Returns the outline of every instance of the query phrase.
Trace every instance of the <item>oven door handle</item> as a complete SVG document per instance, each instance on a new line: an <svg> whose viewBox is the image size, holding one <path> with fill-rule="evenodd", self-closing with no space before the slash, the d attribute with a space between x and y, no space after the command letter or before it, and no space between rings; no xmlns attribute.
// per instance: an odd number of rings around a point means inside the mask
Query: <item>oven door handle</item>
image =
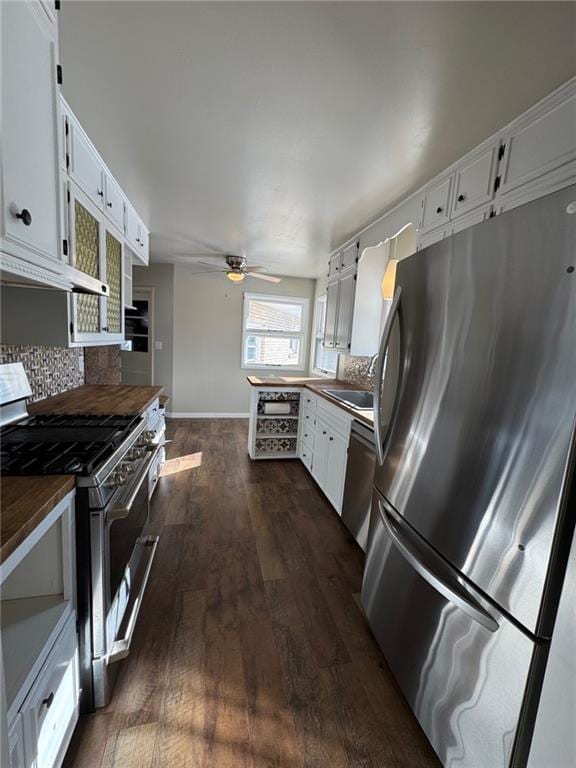
<svg viewBox="0 0 576 768"><path fill-rule="evenodd" d="M140 490L148 475L149 470L156 458L160 449L159 445L155 450L150 452L150 455L140 469L133 482L131 488L126 497L121 497L120 503L115 505L107 512L106 517L107 522L112 522L127 517L130 513L133 504Z"/></svg>
<svg viewBox="0 0 576 768"><path fill-rule="evenodd" d="M132 639L146 588L150 572L160 538L149 536L138 541L136 546L143 548L145 561L144 571L140 587L135 595L131 593L127 609L128 620L121 623L126 626L122 637L115 639L108 656L108 663L113 663L122 659L129 655Z"/></svg>

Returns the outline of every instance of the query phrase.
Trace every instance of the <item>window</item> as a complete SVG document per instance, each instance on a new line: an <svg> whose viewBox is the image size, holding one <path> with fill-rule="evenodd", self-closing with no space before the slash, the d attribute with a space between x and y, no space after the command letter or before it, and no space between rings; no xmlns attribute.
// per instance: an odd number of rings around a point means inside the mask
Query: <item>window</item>
<svg viewBox="0 0 576 768"><path fill-rule="evenodd" d="M334 350L325 349L323 345L326 315L326 305L327 297L324 295L317 298L315 312L315 329L314 352L314 358L313 367L314 371L326 375L336 375L338 360L338 353Z"/></svg>
<svg viewBox="0 0 576 768"><path fill-rule="evenodd" d="M280 368L300 370L304 369L304 359L308 319L308 300L300 298L244 293L242 367L254 369L271 368Z"/></svg>

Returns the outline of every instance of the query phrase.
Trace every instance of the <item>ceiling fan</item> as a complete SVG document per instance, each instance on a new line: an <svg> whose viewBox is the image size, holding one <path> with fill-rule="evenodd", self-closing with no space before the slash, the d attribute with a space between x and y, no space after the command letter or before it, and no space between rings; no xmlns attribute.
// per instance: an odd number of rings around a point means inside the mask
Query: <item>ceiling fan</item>
<svg viewBox="0 0 576 768"><path fill-rule="evenodd" d="M221 272L226 274L227 278L233 282L241 282L247 277L251 277L266 281L273 283L277 283L281 282L281 278L266 274L260 273L265 267L253 265L247 265L247 260L244 256L227 255L222 257L225 263L220 266L202 261L194 262L203 266L212 267L204 273ZM195 274L203 274L199 272Z"/></svg>

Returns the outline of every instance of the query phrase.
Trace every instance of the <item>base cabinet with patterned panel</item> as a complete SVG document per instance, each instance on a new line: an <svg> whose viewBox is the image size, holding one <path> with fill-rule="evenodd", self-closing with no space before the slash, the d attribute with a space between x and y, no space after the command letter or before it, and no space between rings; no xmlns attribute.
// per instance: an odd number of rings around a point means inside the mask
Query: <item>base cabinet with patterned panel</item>
<svg viewBox="0 0 576 768"><path fill-rule="evenodd" d="M302 395L302 388L291 389L268 387L260 389L253 387L251 393L248 451L252 459L269 459L292 458L298 457L299 432Z"/></svg>

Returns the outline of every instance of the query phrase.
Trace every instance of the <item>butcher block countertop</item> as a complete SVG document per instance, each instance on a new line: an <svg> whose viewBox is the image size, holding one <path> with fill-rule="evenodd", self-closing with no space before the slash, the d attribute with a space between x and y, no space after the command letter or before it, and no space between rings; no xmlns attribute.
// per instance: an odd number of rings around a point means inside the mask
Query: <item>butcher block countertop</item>
<svg viewBox="0 0 576 768"><path fill-rule="evenodd" d="M28 405L28 411L32 414L102 415L139 415L145 411L154 400L162 394L163 386L102 385L84 385Z"/></svg>
<svg viewBox="0 0 576 768"><path fill-rule="evenodd" d="M373 428L374 424L373 414L372 410L361 410L335 399L325 392L326 389L346 391L356 391L363 388L359 386L339 379L329 379L317 377L274 377L262 378L255 376L248 376L247 380L253 387L300 387L308 389L349 414L359 421Z"/></svg>
<svg viewBox="0 0 576 768"><path fill-rule="evenodd" d="M0 563L4 562L44 519L51 511L75 486L75 477L71 475L59 476L4 476L0 478Z"/></svg>

